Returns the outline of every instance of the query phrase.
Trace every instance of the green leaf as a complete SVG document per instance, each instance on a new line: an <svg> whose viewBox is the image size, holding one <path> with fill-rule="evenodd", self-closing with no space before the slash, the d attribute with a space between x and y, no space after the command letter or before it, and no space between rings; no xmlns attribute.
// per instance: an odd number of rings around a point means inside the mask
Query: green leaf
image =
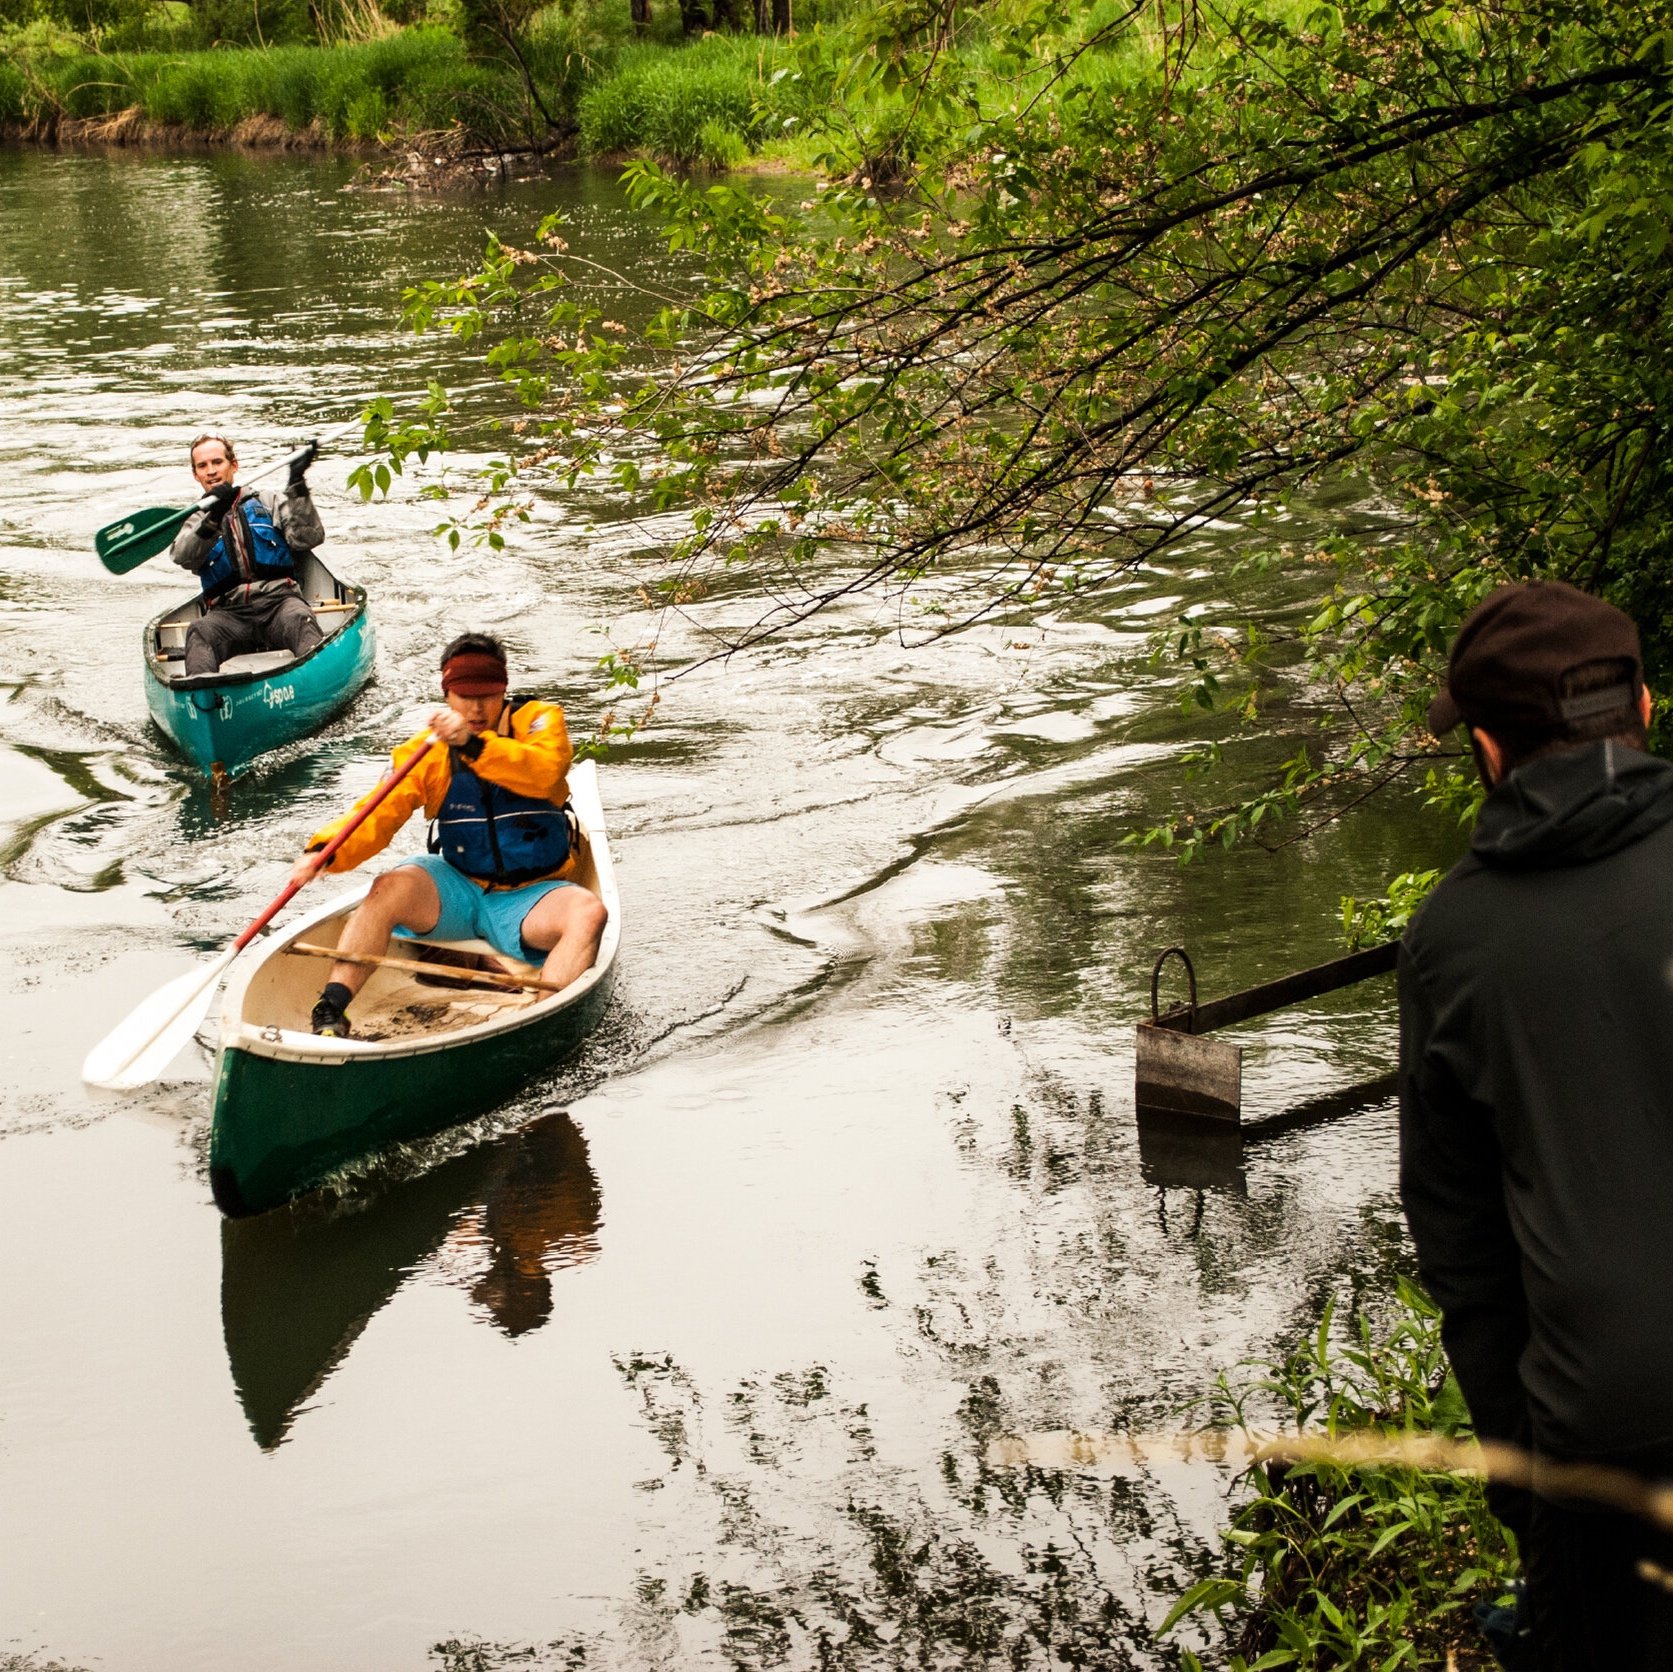
<svg viewBox="0 0 1673 1672"><path fill-rule="evenodd" d="M1246 1599L1246 1593L1242 1584L1236 1580L1220 1577L1198 1581L1185 1591L1172 1608L1158 1629L1157 1636L1164 1636L1187 1615L1204 1611L1214 1611Z"/></svg>

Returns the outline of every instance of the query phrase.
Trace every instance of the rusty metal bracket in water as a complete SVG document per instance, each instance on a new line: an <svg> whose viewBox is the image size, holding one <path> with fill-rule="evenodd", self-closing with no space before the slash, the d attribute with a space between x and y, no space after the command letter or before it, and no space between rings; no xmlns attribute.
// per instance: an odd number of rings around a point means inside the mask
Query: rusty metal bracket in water
<svg viewBox="0 0 1673 1672"><path fill-rule="evenodd" d="M1399 941L1391 941L1206 1003L1199 1003L1195 970L1187 953L1180 947L1168 947L1156 958L1151 977L1151 1017L1136 1028L1135 1106L1139 1114L1187 1115L1236 1124L1241 1121L1241 1046L1203 1037L1211 1032L1394 971ZM1161 1013L1159 995L1162 971L1169 958L1177 958L1186 967L1188 1002Z"/></svg>
<svg viewBox="0 0 1673 1672"><path fill-rule="evenodd" d="M1185 969L1189 993L1184 1031L1195 1032L1195 1028L1189 1024L1194 1019L1198 1006L1195 968L1183 947L1167 947L1156 959L1152 971L1150 993L1152 1024L1166 1026L1178 1025L1170 1019L1180 1014L1180 1008L1176 1007L1168 1013L1169 1020L1165 1021L1159 1009L1159 984L1165 963L1171 957L1178 957Z"/></svg>

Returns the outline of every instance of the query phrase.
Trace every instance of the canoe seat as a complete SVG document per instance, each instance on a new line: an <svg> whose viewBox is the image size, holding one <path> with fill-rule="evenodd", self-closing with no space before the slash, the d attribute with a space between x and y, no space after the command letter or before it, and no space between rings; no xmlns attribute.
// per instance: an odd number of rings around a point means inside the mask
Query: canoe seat
<svg viewBox="0 0 1673 1672"><path fill-rule="evenodd" d="M217 671L220 675L248 675L273 673L289 665L296 660L293 652L285 649L277 649L234 656L222 662Z"/></svg>

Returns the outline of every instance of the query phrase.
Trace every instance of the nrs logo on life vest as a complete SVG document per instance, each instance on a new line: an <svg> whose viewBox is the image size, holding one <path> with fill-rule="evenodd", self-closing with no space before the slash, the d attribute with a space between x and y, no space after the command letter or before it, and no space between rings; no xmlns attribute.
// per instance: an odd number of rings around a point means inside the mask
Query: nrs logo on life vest
<svg viewBox="0 0 1673 1672"><path fill-rule="evenodd" d="M270 708L282 706L294 700L295 690L293 685L276 686L270 684L265 688L263 699Z"/></svg>

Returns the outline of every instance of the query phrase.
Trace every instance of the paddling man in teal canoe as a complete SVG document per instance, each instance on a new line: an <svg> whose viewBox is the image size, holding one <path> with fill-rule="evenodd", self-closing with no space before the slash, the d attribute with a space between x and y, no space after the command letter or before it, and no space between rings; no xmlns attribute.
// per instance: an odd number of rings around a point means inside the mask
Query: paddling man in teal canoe
<svg viewBox="0 0 1673 1672"><path fill-rule="evenodd" d="M345 954L382 956L392 933L455 940L482 938L508 957L542 965L542 980L565 987L594 964L607 911L595 894L566 880L576 857L566 781L573 754L561 707L554 703L509 698L505 651L497 638L467 633L449 643L440 660L445 705L430 716L429 731L393 751L397 768L421 750L426 757L383 799L324 868L349 871L382 850L420 806L436 824L429 851L376 878L366 899L348 919L338 944ZM363 964L336 963L311 1015L314 1032L334 1038L351 1034L346 1008L370 973ZM292 870L292 880L303 885L321 869L319 852L353 811L316 833Z"/></svg>
<svg viewBox="0 0 1673 1672"><path fill-rule="evenodd" d="M278 494L247 494L236 488L237 458L230 441L216 433L203 433L190 446L191 469L200 487L216 504L186 520L171 549L174 562L200 577L204 613L187 628L184 672L189 676L213 673L232 655L283 648L300 657L322 643L322 630L295 581L295 552L314 550L325 536L304 475L318 448L312 442L293 459L285 488Z"/></svg>

